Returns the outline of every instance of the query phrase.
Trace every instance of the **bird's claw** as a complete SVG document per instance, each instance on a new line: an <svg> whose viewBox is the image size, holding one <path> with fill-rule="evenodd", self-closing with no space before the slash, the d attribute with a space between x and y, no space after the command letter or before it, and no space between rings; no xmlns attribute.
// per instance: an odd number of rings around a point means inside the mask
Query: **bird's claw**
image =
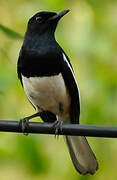
<svg viewBox="0 0 117 180"><path fill-rule="evenodd" d="M27 136L28 135L28 131L27 133L29 127L29 123L28 125L29 119L27 117L20 120L21 127L23 134Z"/></svg>
<svg viewBox="0 0 117 180"><path fill-rule="evenodd" d="M41 113L39 112L36 113L30 116L26 117L22 119L21 119L19 123L22 131L24 135L28 135L29 126L28 122L29 124L29 120L38 116L40 116Z"/></svg>
<svg viewBox="0 0 117 180"><path fill-rule="evenodd" d="M62 126L63 122L60 120L56 120L53 125L55 129L55 139L57 137L58 139L59 135L59 130L62 131Z"/></svg>

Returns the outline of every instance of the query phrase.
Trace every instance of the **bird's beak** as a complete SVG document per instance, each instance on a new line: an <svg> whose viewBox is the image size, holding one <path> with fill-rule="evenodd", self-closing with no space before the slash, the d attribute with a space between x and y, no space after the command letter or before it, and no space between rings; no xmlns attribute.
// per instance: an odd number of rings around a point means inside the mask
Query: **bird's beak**
<svg viewBox="0 0 117 180"><path fill-rule="evenodd" d="M58 19L58 20L70 11L68 8L67 10L63 10L57 13L52 17L47 20L51 20Z"/></svg>
<svg viewBox="0 0 117 180"><path fill-rule="evenodd" d="M61 18L62 17L70 11L68 8L67 10L63 10L57 13L56 17L57 17Z"/></svg>

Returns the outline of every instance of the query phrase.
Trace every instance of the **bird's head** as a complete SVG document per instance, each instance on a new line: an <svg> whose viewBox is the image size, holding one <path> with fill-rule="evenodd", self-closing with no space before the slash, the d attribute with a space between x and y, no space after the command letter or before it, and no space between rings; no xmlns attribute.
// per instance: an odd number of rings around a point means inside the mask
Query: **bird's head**
<svg viewBox="0 0 117 180"><path fill-rule="evenodd" d="M70 11L68 10L65 10L58 12L59 13L44 11L36 13L33 17L30 18L28 23L28 27L27 31L32 32L30 33L34 33L43 34L45 32L53 32L53 34L55 30L58 22L61 18L62 17Z"/></svg>

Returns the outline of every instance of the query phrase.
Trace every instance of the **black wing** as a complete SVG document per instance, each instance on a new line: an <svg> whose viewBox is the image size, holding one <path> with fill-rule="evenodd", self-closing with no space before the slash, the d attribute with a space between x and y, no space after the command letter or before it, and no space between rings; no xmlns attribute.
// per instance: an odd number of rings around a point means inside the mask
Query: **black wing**
<svg viewBox="0 0 117 180"><path fill-rule="evenodd" d="M69 60L66 54L64 52L62 55L63 60L61 62L61 69L62 75L68 90L71 98L71 106L70 111L71 123L79 123L80 109L80 102L78 89L77 82L76 82L73 70Z"/></svg>

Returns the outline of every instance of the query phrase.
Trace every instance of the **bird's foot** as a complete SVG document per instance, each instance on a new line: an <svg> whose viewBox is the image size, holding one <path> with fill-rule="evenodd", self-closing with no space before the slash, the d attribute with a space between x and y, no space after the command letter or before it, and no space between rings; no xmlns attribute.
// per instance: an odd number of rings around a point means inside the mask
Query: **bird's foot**
<svg viewBox="0 0 117 180"><path fill-rule="evenodd" d="M29 124L28 124L30 119L32 119L38 116L40 116L41 112L38 112L30 116L24 118L20 120L20 123L22 131L24 135L28 135L29 133L28 132L29 128Z"/></svg>
<svg viewBox="0 0 117 180"><path fill-rule="evenodd" d="M59 135L59 130L62 131L62 127L63 121L62 121L58 119L54 122L54 124L53 125L55 129L55 139L57 137L58 139Z"/></svg>
<svg viewBox="0 0 117 180"><path fill-rule="evenodd" d="M29 118L27 117L24 118L20 120L21 127L23 134L27 136L28 135L29 123L28 125L29 121Z"/></svg>

